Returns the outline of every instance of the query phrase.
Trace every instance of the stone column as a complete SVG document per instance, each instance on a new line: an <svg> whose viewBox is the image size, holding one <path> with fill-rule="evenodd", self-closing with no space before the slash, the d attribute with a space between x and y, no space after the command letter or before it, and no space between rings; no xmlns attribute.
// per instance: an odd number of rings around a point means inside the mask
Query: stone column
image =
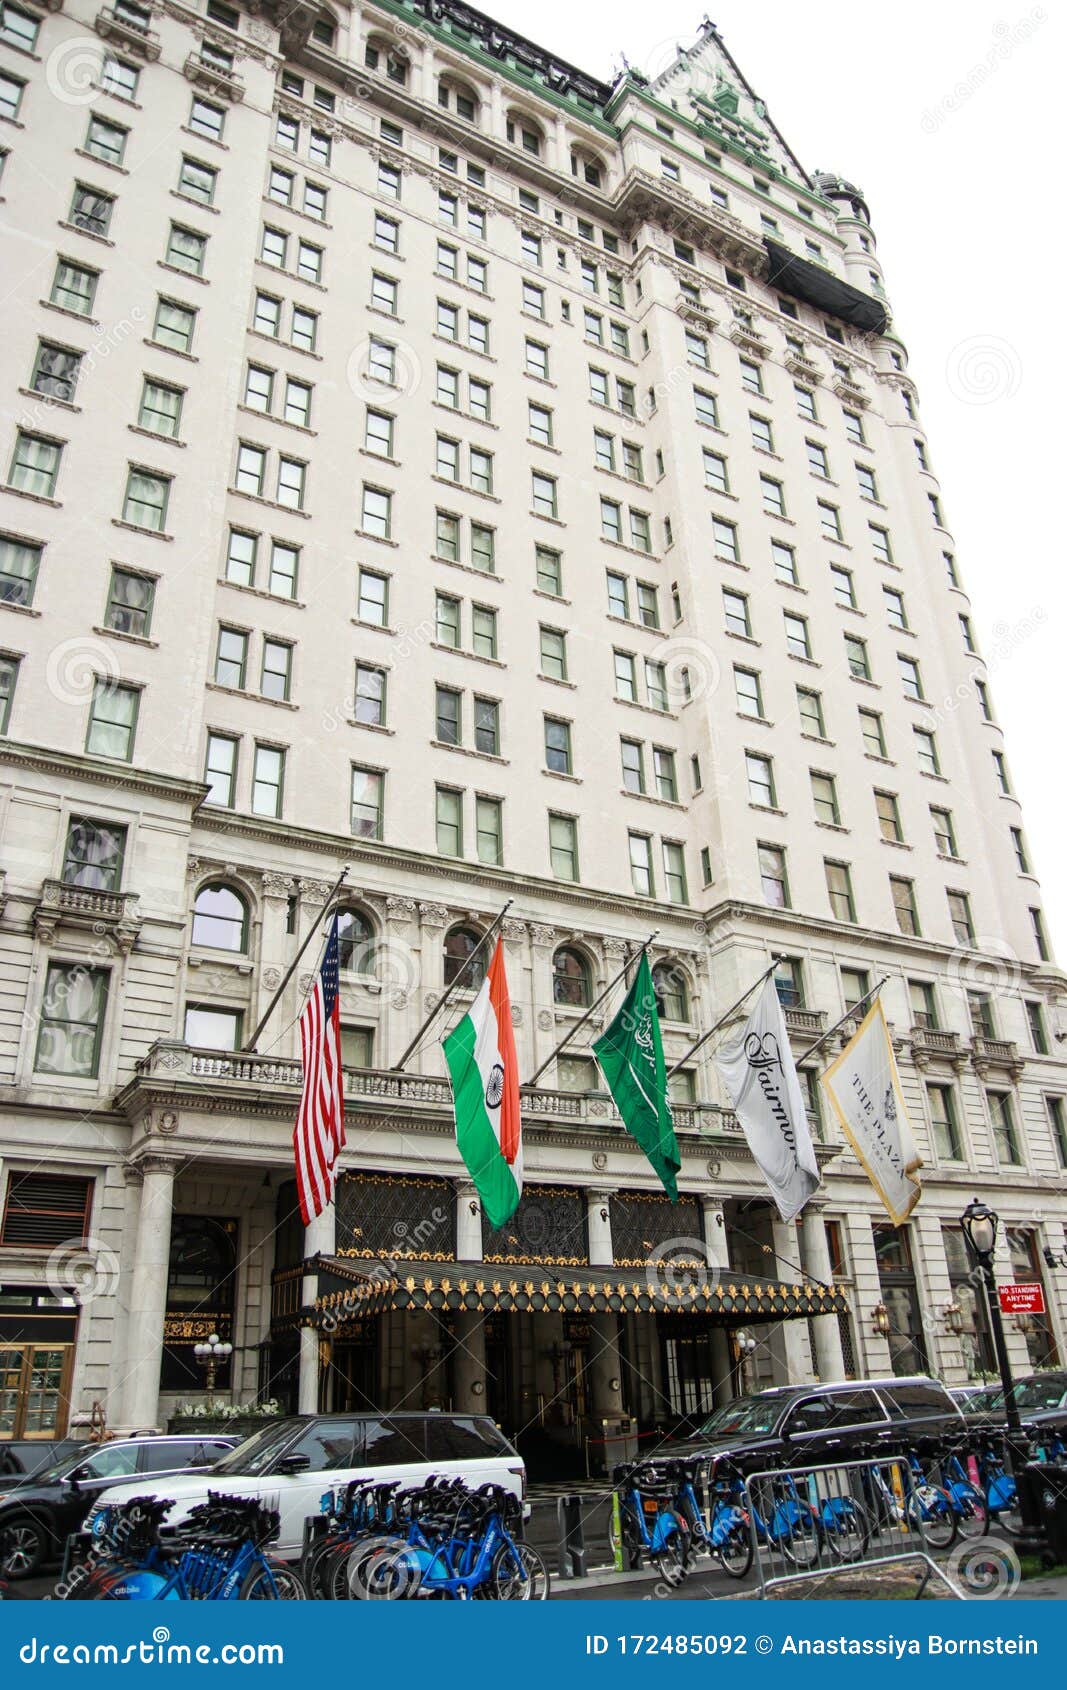
<svg viewBox="0 0 1067 1690"><path fill-rule="evenodd" d="M597 1422L602 1417L622 1414L621 1363L619 1347L618 1317L612 1313L595 1313L590 1315L590 1376L592 1411ZM598 1426L594 1435L600 1435Z"/></svg>
<svg viewBox="0 0 1067 1690"><path fill-rule="evenodd" d="M589 1262L592 1267L613 1267L613 1247L610 1217L610 1191L598 1189L586 1190Z"/></svg>
<svg viewBox="0 0 1067 1690"><path fill-rule="evenodd" d="M314 1413L318 1410L319 1387L319 1333L315 1327L301 1326L299 1339L298 1413ZM319 1253L333 1254L336 1246L336 1206L332 1203L306 1227L304 1237L304 1254L305 1260ZM313 1302L316 1286L316 1276L306 1276L302 1281L302 1303L306 1306Z"/></svg>
<svg viewBox="0 0 1067 1690"><path fill-rule="evenodd" d="M165 1318L176 1162L168 1157L148 1155L139 1162L143 1180L137 1230L137 1241L130 1299L124 1421L133 1428L143 1430L157 1424L160 1374Z"/></svg>
<svg viewBox="0 0 1067 1690"><path fill-rule="evenodd" d="M440 1000L445 990L443 944L449 913L444 905L427 902L419 904L419 974L420 988L415 1006L414 1024L418 1026ZM444 1053L439 1049L439 1032L408 1060L417 1072L443 1074L446 1068Z"/></svg>
<svg viewBox="0 0 1067 1690"><path fill-rule="evenodd" d="M458 1262L479 1262L483 1261L482 1214L481 1202L474 1184L468 1180L456 1180L456 1258Z"/></svg>
<svg viewBox="0 0 1067 1690"><path fill-rule="evenodd" d="M477 1311L458 1311L453 1318L456 1341L453 1363L454 1411L458 1413L486 1413L486 1360L484 1326L484 1315Z"/></svg>
<svg viewBox="0 0 1067 1690"><path fill-rule="evenodd" d="M730 1266L728 1241L722 1199L709 1193L703 1193L700 1198L703 1215L704 1240L709 1268L709 1282L713 1285L728 1276ZM733 1358L729 1328L718 1324L712 1328L710 1338L714 1406L732 1400L735 1394Z"/></svg>
<svg viewBox="0 0 1067 1690"><path fill-rule="evenodd" d="M784 1370L784 1378L776 1379L776 1383L791 1384L805 1384L813 1381L813 1369L806 1323L800 1316L781 1320L778 1329L780 1343L772 1346L777 1372ZM775 1271L780 1282L790 1285L800 1280L801 1272L798 1262L797 1232L794 1224L781 1222L775 1215L771 1221L773 1249L776 1260Z"/></svg>
<svg viewBox="0 0 1067 1690"><path fill-rule="evenodd" d="M801 1235L802 1251L801 1259L806 1275L824 1284L832 1284L832 1270L824 1216L820 1208L809 1201L802 1215ZM838 1320L835 1313L815 1317L812 1323L815 1342L815 1365L820 1382L839 1381L846 1377Z"/></svg>
<svg viewBox="0 0 1067 1690"><path fill-rule="evenodd" d="M531 1005L534 1012L530 1033L529 1056L531 1074L538 1069L562 1037L562 1031L557 1035L553 993L552 957L556 941L556 929L534 922L529 928L531 949L530 958ZM551 1066L537 1083L547 1087L554 1087L557 1081Z"/></svg>
<svg viewBox="0 0 1067 1690"><path fill-rule="evenodd" d="M385 1068L398 1059L417 1031L422 1015L421 1003L422 961L415 944L417 909L415 901L407 897L391 896L386 899L381 944L385 951L379 971L383 981L379 1027L379 1042L375 1057L375 1067Z"/></svg>
<svg viewBox="0 0 1067 1690"><path fill-rule="evenodd" d="M289 876L269 871L263 875L258 976L256 990L253 1022L247 1029L248 1034L266 1009L299 943L298 935L286 932L290 896L295 892L295 883ZM298 1048L294 1029L293 1042L281 1054L285 1055ZM284 995L287 1000L292 997L291 987Z"/></svg>

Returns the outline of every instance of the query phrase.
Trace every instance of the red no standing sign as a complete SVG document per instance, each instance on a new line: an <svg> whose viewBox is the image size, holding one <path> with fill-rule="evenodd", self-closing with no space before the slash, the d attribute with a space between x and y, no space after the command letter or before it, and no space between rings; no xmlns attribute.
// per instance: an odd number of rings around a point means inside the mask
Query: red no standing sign
<svg viewBox="0 0 1067 1690"><path fill-rule="evenodd" d="M1008 1314L1023 1313L1044 1314L1046 1310L1042 1285L1038 1283L1016 1283L998 1287L998 1296L1001 1311Z"/></svg>

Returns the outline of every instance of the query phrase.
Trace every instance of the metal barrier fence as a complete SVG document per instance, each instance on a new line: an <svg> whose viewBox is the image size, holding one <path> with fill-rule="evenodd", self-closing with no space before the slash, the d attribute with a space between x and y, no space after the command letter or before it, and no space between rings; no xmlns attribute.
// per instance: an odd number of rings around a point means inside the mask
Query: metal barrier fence
<svg viewBox="0 0 1067 1690"><path fill-rule="evenodd" d="M773 1588L791 1582L816 1580L851 1571L914 1562L922 1563L922 1577L915 1594L920 1597L932 1575L942 1580L954 1597L965 1599L965 1593L932 1557L937 1544L936 1518L920 1484L917 1488L904 1455L813 1467L769 1470L750 1475L746 1481L749 1534L761 1599Z"/></svg>

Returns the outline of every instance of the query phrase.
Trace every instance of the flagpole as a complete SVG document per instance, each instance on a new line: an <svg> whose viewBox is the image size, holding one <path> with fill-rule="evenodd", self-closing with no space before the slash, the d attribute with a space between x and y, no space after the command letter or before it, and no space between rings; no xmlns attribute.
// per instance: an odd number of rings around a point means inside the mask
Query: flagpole
<svg viewBox="0 0 1067 1690"><path fill-rule="evenodd" d="M628 957L622 968L604 988L580 1019L572 1026L563 1039L547 1056L530 1080L525 1083L525 1087L532 1087L550 1064L590 1018L601 1002L608 996L620 979L626 975L633 959ZM655 929L642 945L637 955L641 955L658 935L659 929Z"/></svg>
<svg viewBox="0 0 1067 1690"><path fill-rule="evenodd" d="M318 920L312 922L307 935L285 973L266 1010L260 1019L251 1037L242 1047L242 1054L253 1053L259 1036L278 1003L307 948L318 929ZM347 876L348 870L347 866L343 867L326 900L323 911L324 915L329 913L332 905Z"/></svg>
<svg viewBox="0 0 1067 1690"><path fill-rule="evenodd" d="M859 1009L871 999L875 997L890 977L885 975L877 984L852 1006L828 1029L795 1060L797 1066L811 1058L842 1025L856 1014Z"/></svg>
<svg viewBox="0 0 1067 1690"><path fill-rule="evenodd" d="M443 995L430 1011L400 1058L392 1067L391 1072L402 1072L405 1063L418 1046L427 1029L449 1001L477 956L503 921L514 900L509 899L487 929L479 942L471 951L459 968Z"/></svg>
<svg viewBox="0 0 1067 1690"><path fill-rule="evenodd" d="M704 1044L730 1020L741 1006L773 972L783 958L776 956L769 965L757 979L718 1020L711 1028L698 1038L696 1042L669 1069L667 1074L668 1080L677 1069L689 1061Z"/></svg>

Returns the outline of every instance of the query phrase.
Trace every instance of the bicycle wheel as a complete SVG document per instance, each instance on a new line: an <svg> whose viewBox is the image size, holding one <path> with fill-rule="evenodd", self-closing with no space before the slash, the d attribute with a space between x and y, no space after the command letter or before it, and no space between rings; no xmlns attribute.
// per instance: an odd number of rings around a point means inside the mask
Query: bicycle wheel
<svg viewBox="0 0 1067 1690"><path fill-rule="evenodd" d="M259 1565L253 1567L245 1579L239 1592L238 1600L280 1600L291 1601L307 1599L307 1591L301 1576L284 1561L274 1556L264 1556Z"/></svg>
<svg viewBox="0 0 1067 1690"><path fill-rule="evenodd" d="M861 1560L872 1536L870 1521L864 1507L851 1496L837 1496L829 1499L824 1503L821 1516L824 1538L831 1557L845 1563Z"/></svg>
<svg viewBox="0 0 1067 1690"><path fill-rule="evenodd" d="M689 1534L676 1526L665 1531L659 1548L654 1552L650 1552L650 1560L662 1573L669 1584L679 1583L686 1575L688 1569L689 1553Z"/></svg>
<svg viewBox="0 0 1067 1690"><path fill-rule="evenodd" d="M952 1484L950 1492L956 1515L958 1533L961 1538L970 1541L984 1537L989 1532L990 1516L986 1500L982 1492L970 1483L960 1481Z"/></svg>
<svg viewBox="0 0 1067 1690"><path fill-rule="evenodd" d="M924 1482L910 1490L905 1504L905 1518L910 1528L918 1532L928 1546L935 1550L947 1550L955 1541L958 1534L958 1520L950 1496L938 1486Z"/></svg>
<svg viewBox="0 0 1067 1690"><path fill-rule="evenodd" d="M643 1549L629 1512L624 1506L622 1513L621 1541L616 1529L613 1511L609 1512L608 1535L609 1551L613 1562L618 1554L620 1546L625 1550L631 1568L635 1569L640 1565Z"/></svg>
<svg viewBox="0 0 1067 1690"><path fill-rule="evenodd" d="M753 1546L748 1518L740 1509L732 1509L735 1518L725 1526L725 1534L715 1545L715 1551L723 1571L732 1578L739 1579L745 1577L751 1568L753 1557Z"/></svg>
<svg viewBox="0 0 1067 1690"><path fill-rule="evenodd" d="M328 1538L316 1546L309 1559L304 1577L310 1599L334 1599L332 1576L332 1564L335 1557L351 1550L351 1541Z"/></svg>
<svg viewBox="0 0 1067 1690"><path fill-rule="evenodd" d="M486 1594L497 1600L545 1600L549 1597L550 1577L548 1566L539 1552L524 1542L502 1544L495 1554L486 1585Z"/></svg>
<svg viewBox="0 0 1067 1690"><path fill-rule="evenodd" d="M769 1534L785 1559L799 1569L806 1570L818 1562L825 1533L813 1507L797 1498L781 1499L776 1503L768 1528Z"/></svg>

